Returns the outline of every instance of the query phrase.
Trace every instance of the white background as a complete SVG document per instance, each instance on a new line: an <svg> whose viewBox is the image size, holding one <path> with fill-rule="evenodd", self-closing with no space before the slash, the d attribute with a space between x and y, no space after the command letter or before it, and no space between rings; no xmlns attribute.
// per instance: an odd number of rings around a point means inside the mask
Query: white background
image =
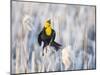
<svg viewBox="0 0 100 75"><path fill-rule="evenodd" d="M0 75L9 75L10 73L10 0L0 0ZM96 5L96 12L97 10L96 15L97 13L96 18L96 44L97 60L97 65L96 69L97 68L96 70L92 70L78 71L74 71L62 72L46 73L39 73L37 74L46 75L99 75L100 71L100 53L99 55L100 51L100 45L99 47L100 43L99 44L100 40L100 28L99 30L100 26L100 0L42 0L40 1L49 2L63 3L76 4L81 4L92 5ZM37 0L35 1L39 1L41 0ZM34 1L36 0L32 0Z"/></svg>

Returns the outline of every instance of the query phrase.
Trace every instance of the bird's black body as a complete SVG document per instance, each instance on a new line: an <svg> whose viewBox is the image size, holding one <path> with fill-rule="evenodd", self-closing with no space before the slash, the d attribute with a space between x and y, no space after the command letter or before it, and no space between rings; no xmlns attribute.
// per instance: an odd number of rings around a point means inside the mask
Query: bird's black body
<svg viewBox="0 0 100 75"><path fill-rule="evenodd" d="M46 35L45 28L43 28L43 29L38 36L38 42L41 47L41 43L43 42L44 43L43 48L43 49L47 46L49 45L55 48L56 50L56 51L60 49L61 45L57 43L54 41L55 39L56 34L54 30L52 28L52 32L50 36Z"/></svg>

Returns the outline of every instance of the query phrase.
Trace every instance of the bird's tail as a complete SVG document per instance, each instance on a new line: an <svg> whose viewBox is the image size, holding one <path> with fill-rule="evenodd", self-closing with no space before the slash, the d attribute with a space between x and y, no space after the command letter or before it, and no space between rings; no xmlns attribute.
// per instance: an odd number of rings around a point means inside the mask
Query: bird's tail
<svg viewBox="0 0 100 75"><path fill-rule="evenodd" d="M61 47L61 45L54 41L54 42L51 43L51 47L52 45L56 50L57 52Z"/></svg>

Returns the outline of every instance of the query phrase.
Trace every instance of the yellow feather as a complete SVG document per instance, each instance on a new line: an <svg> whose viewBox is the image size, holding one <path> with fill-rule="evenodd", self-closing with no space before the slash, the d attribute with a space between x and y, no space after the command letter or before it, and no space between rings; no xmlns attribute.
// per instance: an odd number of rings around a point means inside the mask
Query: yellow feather
<svg viewBox="0 0 100 75"><path fill-rule="evenodd" d="M46 28L50 26L50 24L46 22L44 27Z"/></svg>
<svg viewBox="0 0 100 75"><path fill-rule="evenodd" d="M52 31L51 27L47 27L49 28L46 28L46 35L49 36L51 35Z"/></svg>
<svg viewBox="0 0 100 75"><path fill-rule="evenodd" d="M44 28L45 26L45 31L47 36L50 36L52 32L51 24L47 22L48 20L45 22Z"/></svg>

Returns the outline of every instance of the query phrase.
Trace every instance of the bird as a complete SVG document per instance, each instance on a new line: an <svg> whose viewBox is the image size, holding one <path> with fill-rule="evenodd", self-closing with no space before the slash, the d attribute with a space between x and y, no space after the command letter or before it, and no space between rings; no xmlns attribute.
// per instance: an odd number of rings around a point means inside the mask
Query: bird
<svg viewBox="0 0 100 75"><path fill-rule="evenodd" d="M44 49L44 48L48 46L48 45L54 47L57 52L61 47L61 44L60 44L56 42L55 41L56 32L55 31L52 27L51 24L51 20L49 19L45 21L44 26L41 32L39 33L38 38L38 42L41 47L42 41L44 43L43 46L43 51Z"/></svg>

